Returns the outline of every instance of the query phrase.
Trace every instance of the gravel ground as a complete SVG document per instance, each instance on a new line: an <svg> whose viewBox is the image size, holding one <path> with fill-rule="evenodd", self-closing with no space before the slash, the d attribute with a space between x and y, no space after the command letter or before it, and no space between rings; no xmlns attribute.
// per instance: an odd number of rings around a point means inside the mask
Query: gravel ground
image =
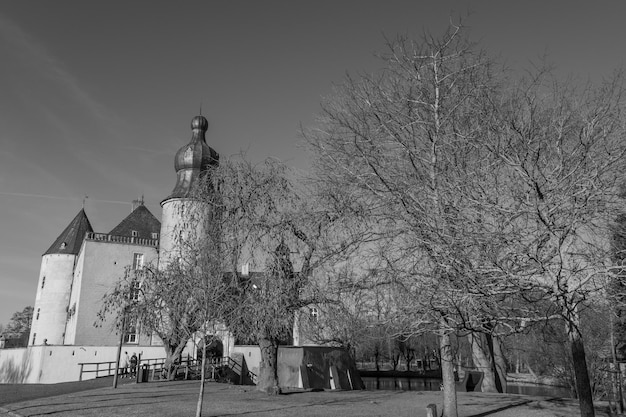
<svg viewBox="0 0 626 417"><path fill-rule="evenodd" d="M441 392L365 391L296 392L285 395L270 397L247 386L237 386L207 382L204 398L203 416L315 417L321 416L368 417L380 416L409 417L426 416L427 404L435 404L441 414ZM123 385L115 389L108 387L16 402L11 401L0 408L0 416L53 416L57 417L96 416L146 416L194 416L199 386L197 381L174 381ZM573 400L566 400L503 394L469 393L458 393L459 417L495 416L500 417L562 417L579 416L577 403ZM609 416L605 411L598 409L597 417Z"/></svg>

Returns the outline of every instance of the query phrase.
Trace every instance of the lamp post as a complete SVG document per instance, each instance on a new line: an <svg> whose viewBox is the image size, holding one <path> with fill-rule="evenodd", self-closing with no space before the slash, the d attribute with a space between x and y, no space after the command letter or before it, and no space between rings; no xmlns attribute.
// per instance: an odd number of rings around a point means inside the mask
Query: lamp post
<svg viewBox="0 0 626 417"><path fill-rule="evenodd" d="M117 388L118 382L119 373L121 356L122 347L124 339L125 332L126 318L126 307L123 310L121 333L117 351L116 362L116 366L114 374L113 387L114 389Z"/></svg>

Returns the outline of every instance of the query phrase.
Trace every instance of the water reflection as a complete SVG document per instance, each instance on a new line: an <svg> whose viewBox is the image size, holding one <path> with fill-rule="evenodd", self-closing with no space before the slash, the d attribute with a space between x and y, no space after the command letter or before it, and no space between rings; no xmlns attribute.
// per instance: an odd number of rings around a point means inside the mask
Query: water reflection
<svg viewBox="0 0 626 417"><path fill-rule="evenodd" d="M440 391L441 380L432 378L404 377L362 377L366 390L392 390L415 391ZM567 388L535 385L529 384L517 384L509 383L507 389L507 393L538 396L548 396L566 398L572 398L571 392Z"/></svg>
<svg viewBox="0 0 626 417"><path fill-rule="evenodd" d="M507 393L513 394L517 394L539 396L549 396L565 398L574 398L571 392L568 388L560 387L556 387L540 385L524 384L513 384L509 383L507 386Z"/></svg>
<svg viewBox="0 0 626 417"><path fill-rule="evenodd" d="M371 390L393 390L416 391L438 391L440 388L441 380L439 379L428 378L388 377L362 377L366 389Z"/></svg>

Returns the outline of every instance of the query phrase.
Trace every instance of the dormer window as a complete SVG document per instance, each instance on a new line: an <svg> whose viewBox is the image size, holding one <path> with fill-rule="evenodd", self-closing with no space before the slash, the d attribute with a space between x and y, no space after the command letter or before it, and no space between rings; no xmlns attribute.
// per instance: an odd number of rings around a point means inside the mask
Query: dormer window
<svg viewBox="0 0 626 417"><path fill-rule="evenodd" d="M136 237L138 236L138 232L134 230L132 230L131 233L132 237Z"/></svg>
<svg viewBox="0 0 626 417"><path fill-rule="evenodd" d="M64 243L61 243L60 248L61 249L65 249L67 245L66 242L62 242Z"/></svg>
<svg viewBox="0 0 626 417"><path fill-rule="evenodd" d="M158 239L158 236L159 234L155 232L152 232L151 234L151 238L154 240Z"/></svg>

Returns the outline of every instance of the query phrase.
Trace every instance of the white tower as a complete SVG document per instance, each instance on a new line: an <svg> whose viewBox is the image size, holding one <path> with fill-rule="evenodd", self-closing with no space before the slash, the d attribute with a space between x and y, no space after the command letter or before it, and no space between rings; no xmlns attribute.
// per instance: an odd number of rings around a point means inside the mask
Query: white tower
<svg viewBox="0 0 626 417"><path fill-rule="evenodd" d="M204 232L203 228L206 220L203 216L208 215L210 208L193 198L194 186L202 175L208 171L211 166L216 166L219 162L219 154L206 144L205 134L208 128L208 122L204 116L196 116L191 121L192 137L190 142L178 150L175 157L175 168L177 175L177 181L172 194L161 202L162 213L159 267L163 268L173 260L185 256L186 245L192 244L195 239L202 238Z"/></svg>
<svg viewBox="0 0 626 417"><path fill-rule="evenodd" d="M83 208L43 255L34 308L30 335L28 345L38 345L46 343L52 345L63 345L75 262L87 232L92 234L93 230Z"/></svg>

